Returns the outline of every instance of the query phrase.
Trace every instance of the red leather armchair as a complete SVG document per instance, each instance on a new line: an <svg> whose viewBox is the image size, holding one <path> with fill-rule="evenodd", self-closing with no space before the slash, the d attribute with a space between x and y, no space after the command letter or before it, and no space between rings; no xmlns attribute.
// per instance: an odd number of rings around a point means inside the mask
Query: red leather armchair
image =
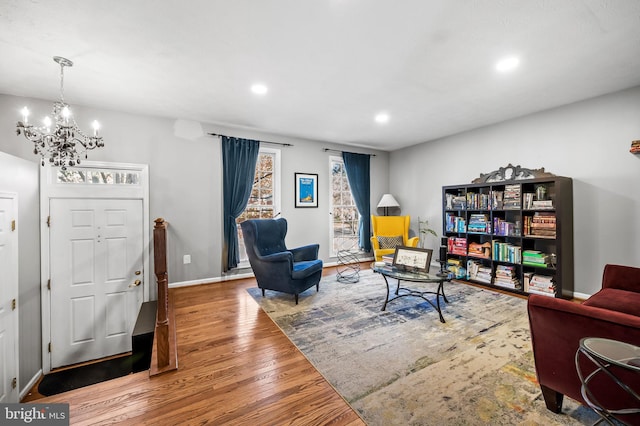
<svg viewBox="0 0 640 426"><path fill-rule="evenodd" d="M528 311L535 365L537 376L547 408L557 414L561 411L564 395L585 404L581 391L581 383L576 371L575 356L581 339L585 337L599 337L622 341L640 346L640 268L616 265L606 265L603 274L602 289L581 304L566 300L531 294L528 301ZM600 387L598 394L604 395L600 401L611 408L622 407L628 401L618 387L605 377L600 380L592 382L594 386ZM622 371L620 373L637 392L640 387L640 377L636 374ZM595 370L588 361L581 359L580 364L584 373ZM631 424L640 424L640 417L626 420Z"/></svg>

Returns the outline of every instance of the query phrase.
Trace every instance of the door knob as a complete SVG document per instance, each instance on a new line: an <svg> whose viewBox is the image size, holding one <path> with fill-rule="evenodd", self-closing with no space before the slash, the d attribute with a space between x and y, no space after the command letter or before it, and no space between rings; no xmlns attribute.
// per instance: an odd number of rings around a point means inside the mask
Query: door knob
<svg viewBox="0 0 640 426"><path fill-rule="evenodd" d="M130 284L129 287L136 287L140 285L141 283L141 281L139 280L135 280L134 283Z"/></svg>

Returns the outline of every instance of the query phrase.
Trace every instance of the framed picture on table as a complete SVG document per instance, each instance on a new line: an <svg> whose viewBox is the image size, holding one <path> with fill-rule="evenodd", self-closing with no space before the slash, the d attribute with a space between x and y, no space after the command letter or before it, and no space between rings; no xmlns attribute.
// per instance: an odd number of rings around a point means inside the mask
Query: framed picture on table
<svg viewBox="0 0 640 426"><path fill-rule="evenodd" d="M420 248L403 246L397 246L394 255L393 266L400 270L422 272L428 273L432 256L432 250Z"/></svg>
<svg viewBox="0 0 640 426"><path fill-rule="evenodd" d="M299 173L295 173L295 208L303 208L307 207L316 208L318 207L318 174Z"/></svg>

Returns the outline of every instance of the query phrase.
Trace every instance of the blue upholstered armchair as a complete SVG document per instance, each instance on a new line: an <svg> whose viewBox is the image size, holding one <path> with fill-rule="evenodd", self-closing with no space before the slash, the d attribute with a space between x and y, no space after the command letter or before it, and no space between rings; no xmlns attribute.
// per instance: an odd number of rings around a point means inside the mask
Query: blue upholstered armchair
<svg viewBox="0 0 640 426"><path fill-rule="evenodd" d="M265 296L265 289L283 292L294 295L296 304L300 293L315 285L318 291L322 272L323 263L318 257L319 244L314 244L292 249L286 249L285 238L287 231L287 221L283 218L277 219L265 219L247 220L241 223L242 231L248 257L259 287Z"/></svg>

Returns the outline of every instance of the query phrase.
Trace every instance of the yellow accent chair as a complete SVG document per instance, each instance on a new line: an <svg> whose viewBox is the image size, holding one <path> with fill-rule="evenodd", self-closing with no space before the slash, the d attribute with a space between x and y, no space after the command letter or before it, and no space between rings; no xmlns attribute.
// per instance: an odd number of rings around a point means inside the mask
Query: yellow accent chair
<svg viewBox="0 0 640 426"><path fill-rule="evenodd" d="M373 235L371 238L371 243L374 253L375 261L381 261L383 255L394 254L396 245L402 245L410 247L416 247L419 241L419 237L408 238L410 223L410 216L376 216L372 215L371 220L373 231Z"/></svg>

